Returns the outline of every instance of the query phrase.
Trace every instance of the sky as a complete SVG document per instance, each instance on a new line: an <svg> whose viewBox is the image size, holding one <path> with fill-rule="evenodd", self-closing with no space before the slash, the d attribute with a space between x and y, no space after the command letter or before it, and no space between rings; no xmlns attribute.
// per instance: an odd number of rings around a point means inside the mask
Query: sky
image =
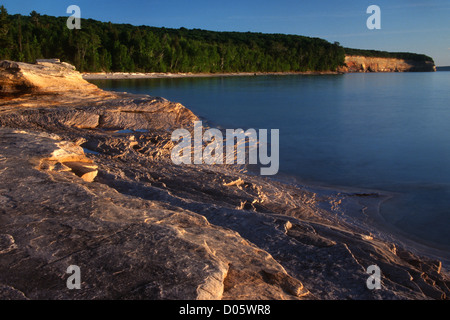
<svg viewBox="0 0 450 320"><path fill-rule="evenodd" d="M450 0L339 0L230 0L224 1L208 0L43 0L0 0L10 14L20 13L27 16L34 10L41 14L56 16L69 16L66 10L69 5L78 5L81 10L81 17L94 19L106 22L173 28L201 29L217 31L231 31L294 34L322 38L352 48L421 53L429 55L434 59L437 66L450 66ZM381 10L381 29L369 30L365 22L372 15L365 12L370 5L378 5Z"/></svg>

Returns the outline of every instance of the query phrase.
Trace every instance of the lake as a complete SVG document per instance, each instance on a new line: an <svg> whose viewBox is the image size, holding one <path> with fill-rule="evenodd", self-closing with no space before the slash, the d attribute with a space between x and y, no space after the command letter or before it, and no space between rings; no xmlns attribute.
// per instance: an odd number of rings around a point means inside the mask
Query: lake
<svg viewBox="0 0 450 320"><path fill-rule="evenodd" d="M397 227L414 239L447 250L450 246L450 72L429 73L377 73L334 75L237 76L231 77L100 80L90 81L103 89L160 96L172 101L180 102L213 127L233 129L237 128L280 129L280 175L289 175L297 178L304 183L374 189L393 192L397 195L382 205L381 213L387 222Z"/></svg>

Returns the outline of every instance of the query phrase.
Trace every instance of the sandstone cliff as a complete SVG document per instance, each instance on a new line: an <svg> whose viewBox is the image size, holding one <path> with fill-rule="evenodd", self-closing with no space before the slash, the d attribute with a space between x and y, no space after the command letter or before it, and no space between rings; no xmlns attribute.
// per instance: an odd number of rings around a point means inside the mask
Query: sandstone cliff
<svg viewBox="0 0 450 320"><path fill-rule="evenodd" d="M427 61L419 61L388 58L381 58L358 56L351 56L347 55L345 58L345 66L339 68L338 71L346 73L363 72L432 72L437 70L433 62Z"/></svg>
<svg viewBox="0 0 450 320"><path fill-rule="evenodd" d="M417 255L392 237L376 229L382 223L371 213L385 196L381 194L366 194L318 189L276 182L246 173L232 166L191 165L175 167L170 160L171 129L189 126L197 117L182 105L160 98L102 91L89 85L69 68L65 71L60 64L32 65L0 62L0 85L3 91L13 93L0 100L0 299L440 299L449 296L449 278L440 261ZM382 269L382 290L370 290L366 287L367 267L374 264ZM81 270L81 290L68 290L66 268L76 264ZM37 85L42 76L50 87Z"/></svg>

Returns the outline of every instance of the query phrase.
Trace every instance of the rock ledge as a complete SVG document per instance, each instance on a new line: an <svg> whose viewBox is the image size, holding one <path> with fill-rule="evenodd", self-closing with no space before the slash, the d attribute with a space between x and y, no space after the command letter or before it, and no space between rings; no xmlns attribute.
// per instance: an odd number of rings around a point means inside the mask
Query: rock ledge
<svg viewBox="0 0 450 320"><path fill-rule="evenodd" d="M277 182L247 174L232 166L174 166L170 160L171 130L181 127L188 128L197 117L182 105L161 98L120 93L108 93L80 80L80 74L58 61L42 61L35 65L0 61L0 87L2 92L15 95L0 99L0 299L7 299L378 299L441 299L449 296L449 276L439 261L417 255L390 236L376 230L380 222L369 213L385 195L371 193L355 195L349 192L323 190ZM382 290L370 290L366 287L367 267L374 264L382 270ZM81 270L81 290L70 290L66 288L67 267L76 264Z"/></svg>

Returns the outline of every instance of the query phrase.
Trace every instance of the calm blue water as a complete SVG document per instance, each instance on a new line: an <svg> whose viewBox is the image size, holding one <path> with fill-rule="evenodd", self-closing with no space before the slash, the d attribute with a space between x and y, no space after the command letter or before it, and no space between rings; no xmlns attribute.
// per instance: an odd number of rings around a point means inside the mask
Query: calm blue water
<svg viewBox="0 0 450 320"><path fill-rule="evenodd" d="M229 128L253 128L280 129L280 173L296 176L302 181L329 185L367 188L398 192L398 196L384 204L381 209L386 220L411 235L440 247L450 247L450 72L431 73L348 74L344 75L235 77L91 81L105 89L160 96L183 104L214 127Z"/></svg>

